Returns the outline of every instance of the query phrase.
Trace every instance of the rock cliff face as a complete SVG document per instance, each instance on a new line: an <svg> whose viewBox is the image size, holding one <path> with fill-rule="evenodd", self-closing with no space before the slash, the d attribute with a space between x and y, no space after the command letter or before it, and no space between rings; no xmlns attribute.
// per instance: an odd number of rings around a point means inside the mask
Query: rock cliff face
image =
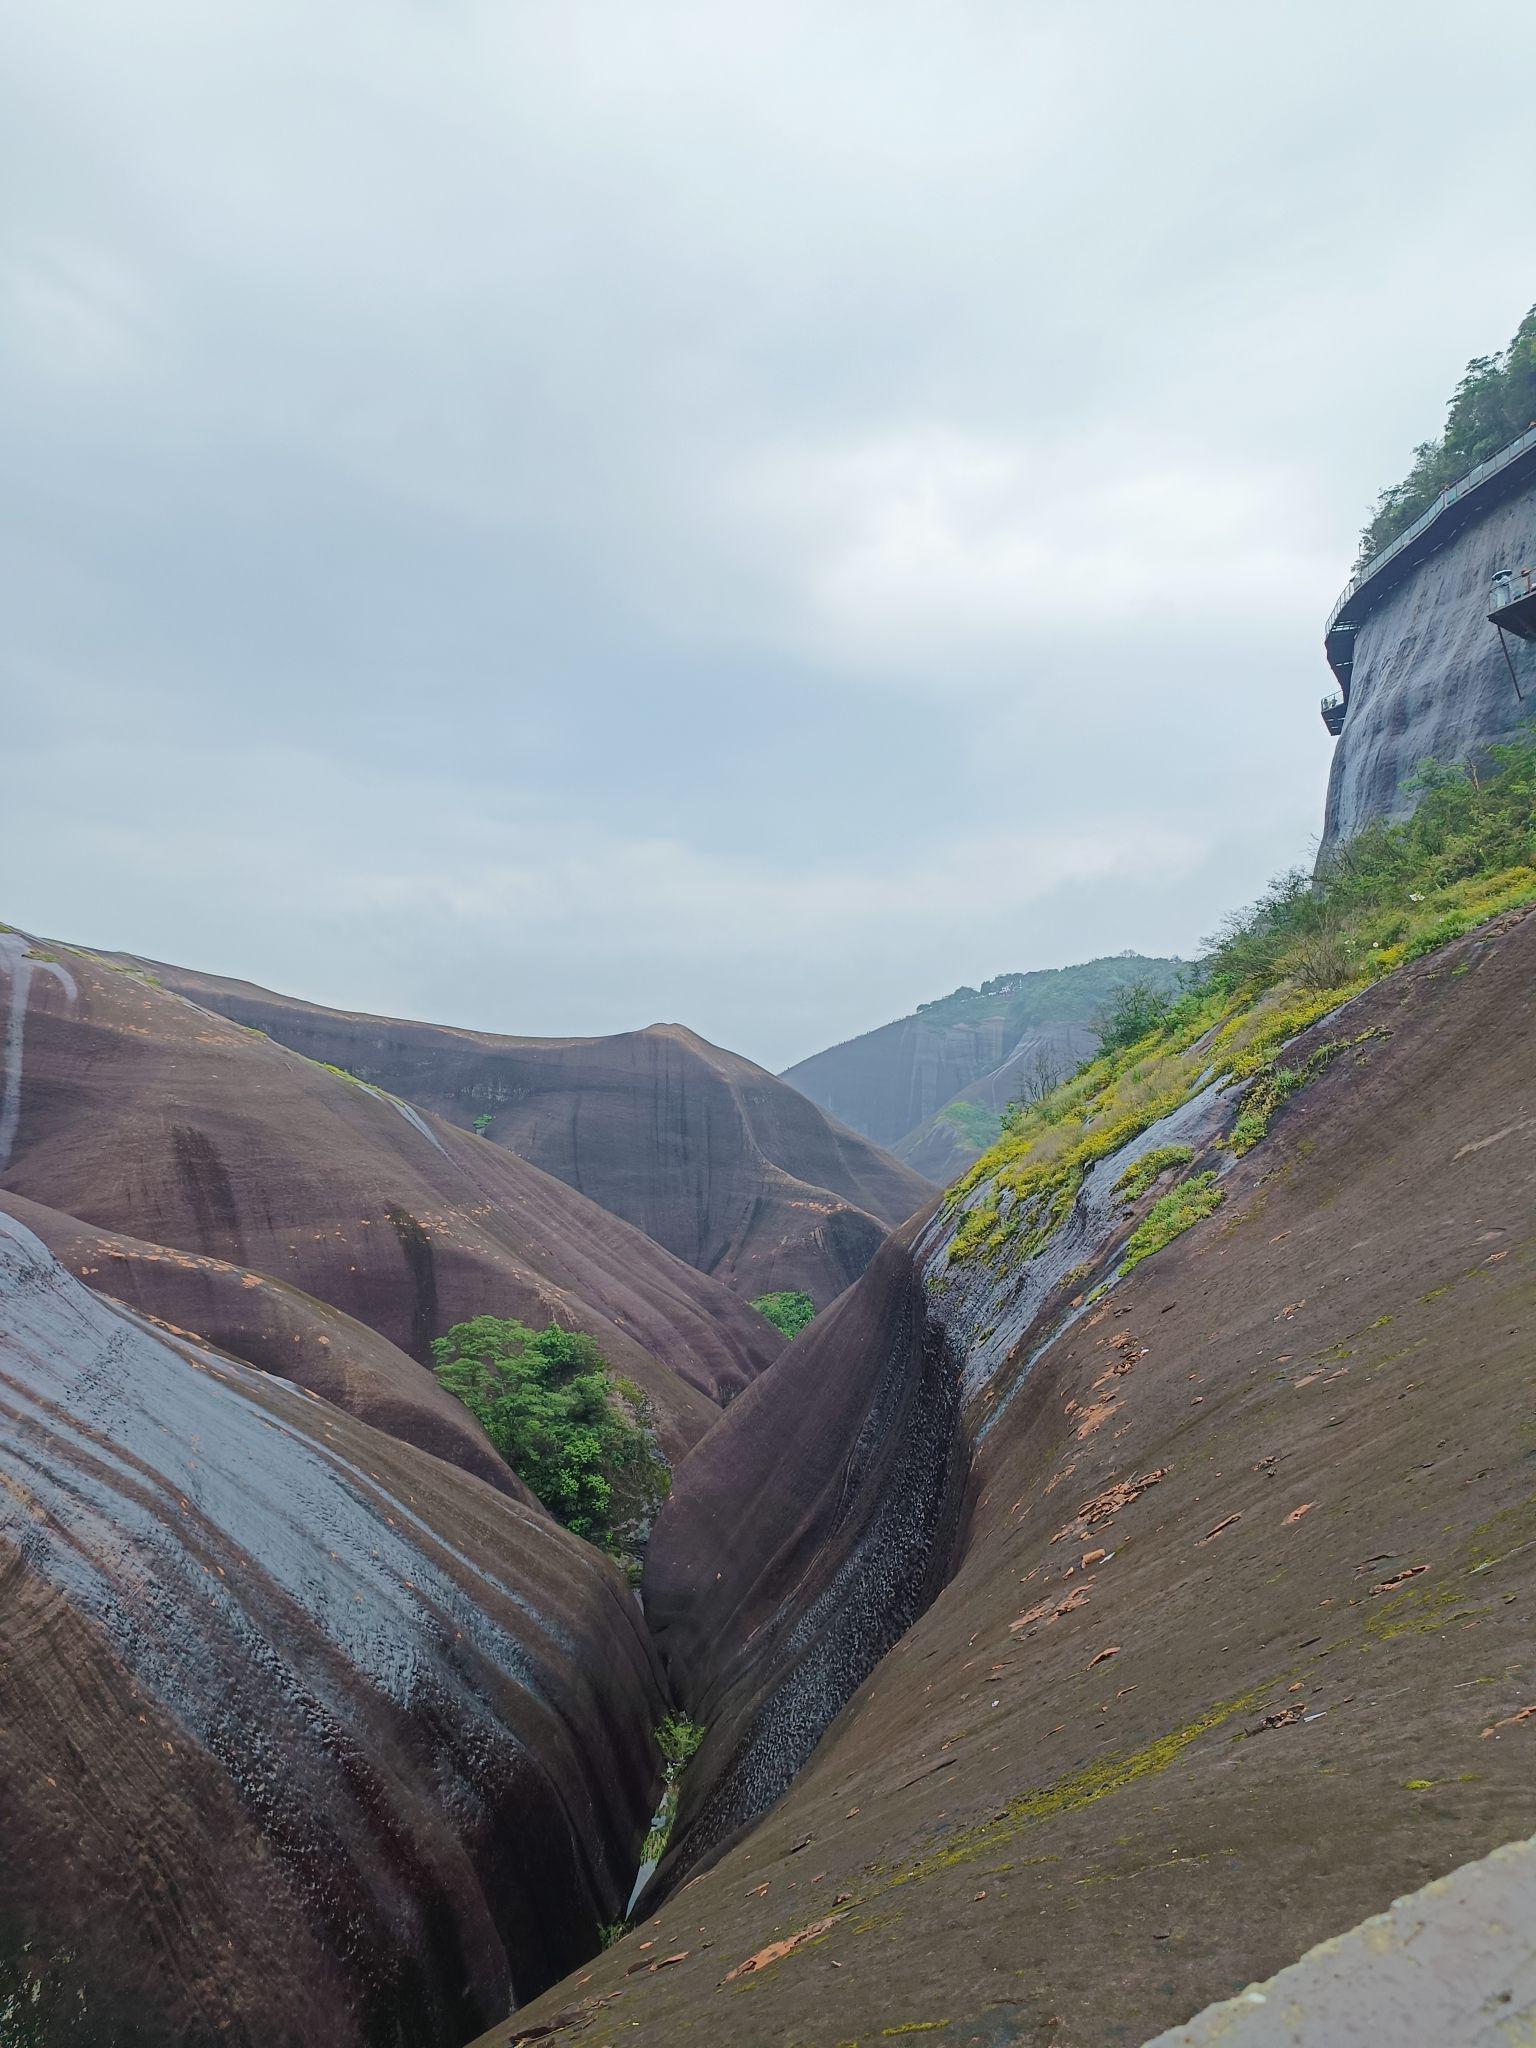
<svg viewBox="0 0 1536 2048"><path fill-rule="evenodd" d="M841 1122L894 1150L897 1157L935 1181L946 1181L994 1141L1002 1108L1037 1082L1069 1072L1093 1047L1091 1024L1119 985L1139 979L1170 986L1180 970L1179 961L1126 955L1071 967L1000 976L979 990L962 989L903 1018L820 1053L787 1070L784 1078Z"/></svg>
<svg viewBox="0 0 1536 2048"><path fill-rule="evenodd" d="M1528 486L1471 521L1391 589L1365 615L1356 633L1348 710L1330 773L1322 857L1374 819L1405 816L1414 802L1404 785L1428 756L1444 763L1474 759L1486 745L1512 734L1527 709L1536 708L1536 647L1511 639L1508 643L1525 706L1519 701L1495 628L1487 621L1493 572L1536 564L1536 486Z"/></svg>
<svg viewBox="0 0 1536 2048"><path fill-rule="evenodd" d="M823 1307L863 1271L888 1232L930 1199L932 1185L863 1138L831 1121L792 1087L677 1025L660 1025L611 1037L567 1040L515 1038L322 1009L242 983L145 962L166 986L313 1059L332 1064L467 1129L477 1124L488 1137L646 1233L681 1259L744 1296L784 1288L805 1290Z"/></svg>
<svg viewBox="0 0 1536 2048"><path fill-rule="evenodd" d="M166 1325L174 1333L193 1336L323 1398L383 1431L477 1475L531 1507L535 1499L493 1448L473 1418L420 1364L367 1326L293 1287L217 1258L185 1252L95 1227L0 1190L0 1210L31 1230L66 1268L92 1288Z"/></svg>
<svg viewBox="0 0 1536 2048"><path fill-rule="evenodd" d="M294 1388L152 1327L73 1280L24 1226L0 1214L0 1812L0 2034L7 2042L160 2048L217 2040L248 2048L321 2041L339 2048L453 2048L593 1951L599 1925L621 1911L657 1778L655 1665L635 1604L616 1570L542 1514Z"/></svg>
<svg viewBox="0 0 1536 2048"><path fill-rule="evenodd" d="M292 1337L290 1298L260 1284L274 1280L354 1317L418 1362L428 1360L430 1341L453 1322L487 1311L586 1330L600 1342L615 1371L633 1378L653 1401L663 1448L675 1459L782 1348L780 1335L731 1294L624 1222L510 1152L304 1058L131 973L62 948L18 954L14 942L0 958L0 992L8 998L4 1111L13 1128L0 1188L108 1234L245 1270L254 1283L206 1274L196 1286L225 1305L209 1319L246 1356L267 1364ZM193 1279L172 1261L97 1259L84 1249L107 1291L132 1268L132 1300L177 1322ZM356 1380L360 1414L385 1426L406 1427L397 1408L376 1405ZM226 1309L236 1284L246 1294L240 1312L249 1340ZM443 1448L436 1421L418 1440Z"/></svg>
<svg viewBox="0 0 1536 2048"><path fill-rule="evenodd" d="M898 2033L993 2046L1142 2040L1465 1860L1536 1826L1531 1689L1536 1552L1527 1443L1510 1419L1529 1410L1536 1289L1536 1073L1531 1056L1536 916L1508 919L1387 978L1293 1044L1291 1063L1342 1037L1352 1046L1281 1108L1263 1140L1241 1160L1215 1148L1236 1104L1207 1089L1135 1150L1177 1139L1221 1179L1225 1205L1093 1300L1082 1272L1106 1277L1149 1200L1114 1195L1130 1151L1094 1169L1043 1261L950 1259L956 1217L941 1210L883 1257L820 1330L814 1325L683 1466L654 1540L647 1596L686 1702L715 1721L646 1925L488 2040L628 2037L683 2043L868 2040ZM878 1362L904 1317L927 1334L909 1354L912 1384L946 1385L970 1472L966 1514L930 1513L932 1577L948 1581L868 1675L838 1655L845 1631L877 1639L885 1550L860 1551L862 1475L899 1456L911 1409L884 1403ZM731 1836L777 1784L760 1766L780 1700L824 1717L857 1679L802 1771L749 1835ZM949 1498L952 1465L935 1436L925 1458L928 1499Z"/></svg>
<svg viewBox="0 0 1536 2048"><path fill-rule="evenodd" d="M833 1716L944 1582L961 1511L966 1461L957 1421L960 1372L914 1269L909 1229L886 1245L864 1279L794 1344L768 1379L749 1392L733 1428L716 1430L686 1466L687 1484L658 1524L646 1576L645 1609L675 1687L710 1734L688 1772L676 1850L659 1872L659 1885L672 1885L784 1792Z"/></svg>

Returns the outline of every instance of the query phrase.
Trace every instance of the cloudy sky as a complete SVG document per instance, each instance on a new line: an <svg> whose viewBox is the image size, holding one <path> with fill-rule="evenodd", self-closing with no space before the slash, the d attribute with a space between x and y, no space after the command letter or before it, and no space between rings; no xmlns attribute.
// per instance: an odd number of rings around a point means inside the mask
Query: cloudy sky
<svg viewBox="0 0 1536 2048"><path fill-rule="evenodd" d="M1434 429L1466 357L1501 345L1536 292L1536 128L1501 56L1529 44L1526 5L1297 0L1260 10L1176 0L326 0L51 0L11 12L0 51L0 427L7 453L0 588L0 915L28 929L240 975L323 1001L533 1034L602 1032L675 1018L776 1068L967 980L1132 947L1187 952L1275 869L1311 854L1327 772L1320 631L1368 501Z"/></svg>

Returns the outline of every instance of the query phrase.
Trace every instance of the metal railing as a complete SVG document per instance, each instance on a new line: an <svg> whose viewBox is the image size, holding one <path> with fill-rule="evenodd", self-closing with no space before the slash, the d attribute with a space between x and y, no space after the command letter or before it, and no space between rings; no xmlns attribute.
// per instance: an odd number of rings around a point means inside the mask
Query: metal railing
<svg viewBox="0 0 1536 2048"><path fill-rule="evenodd" d="M1536 424L1516 439L1442 491L1429 508L1349 580L1329 615L1324 635L1331 633L1341 613L1362 588L1436 522L1447 510L1527 453L1536 450Z"/></svg>
<svg viewBox="0 0 1536 2048"><path fill-rule="evenodd" d="M1524 567L1517 571L1502 570L1494 572L1489 595L1490 613L1536 594L1536 568Z"/></svg>

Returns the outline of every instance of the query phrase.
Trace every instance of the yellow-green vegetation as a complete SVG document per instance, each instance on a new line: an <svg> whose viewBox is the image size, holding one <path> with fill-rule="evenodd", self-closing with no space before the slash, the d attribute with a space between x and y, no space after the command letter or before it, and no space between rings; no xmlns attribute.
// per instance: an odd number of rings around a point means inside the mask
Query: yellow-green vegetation
<svg viewBox="0 0 1536 2048"><path fill-rule="evenodd" d="M1035 1789L1010 1802L996 1818L957 1832L942 1848L888 1874L887 1883L896 1886L923 1880L1009 1844L1020 1829L1070 1813L1169 1769L1197 1739L1257 1705L1273 1688L1261 1686L1215 1705L1195 1720L1137 1750L1083 1767L1050 1786Z"/></svg>
<svg viewBox="0 0 1536 2048"><path fill-rule="evenodd" d="M694 1755L702 1742L706 1732L704 1727L678 1714L668 1716L656 1729L656 1740L666 1763L679 1771Z"/></svg>
<svg viewBox="0 0 1536 2048"><path fill-rule="evenodd" d="M1134 1202L1148 1191L1164 1173L1176 1167L1190 1163L1194 1152L1190 1146L1175 1144L1158 1147L1147 1153L1128 1167L1115 1183L1115 1192Z"/></svg>
<svg viewBox="0 0 1536 2048"><path fill-rule="evenodd" d="M1331 1040L1314 1050L1300 1066L1288 1067L1272 1062L1260 1070L1243 1097L1243 1107L1226 1142L1237 1156L1243 1156L1265 1136L1275 1113L1290 1097L1305 1087L1342 1053L1382 1035L1373 1028L1351 1039Z"/></svg>
<svg viewBox="0 0 1536 2048"><path fill-rule="evenodd" d="M134 962L116 959L86 947L70 946L65 949L77 957L82 958L103 969L135 980L146 986L163 987L160 977ZM44 955L34 948L29 948L30 957L38 960L55 957ZM0 924L0 931L11 929Z"/></svg>
<svg viewBox="0 0 1536 2048"><path fill-rule="evenodd" d="M679 1799L678 1787L682 1773L704 1739L707 1729L679 1714L671 1714L654 1730L664 1763L664 1791L662 1800L645 1839L642 1855L643 1863L659 1864L668 1845L675 1823Z"/></svg>
<svg viewBox="0 0 1536 2048"><path fill-rule="evenodd" d="M1276 1068L1275 1056L1286 1042L1405 961L1420 957L1505 912L1536 903L1536 736L1490 749L1490 765L1479 772L1424 763L1413 785L1419 807L1406 822L1371 825L1344 846L1316 879L1299 869L1277 878L1256 904L1229 919L1179 994L1152 999L1137 990L1135 1029L1114 1012L1104 1022L1100 1053L1067 1082L1008 1113L1002 1138L957 1182L949 1200L960 1211L950 1261L1019 1259L1034 1256L1069 1211L1089 1169L1145 1132L1209 1081L1261 1082L1235 1136L1239 1152L1257 1142L1279 1102L1320 1068L1292 1081Z"/></svg>
<svg viewBox="0 0 1536 2048"><path fill-rule="evenodd" d="M1144 1260L1214 1212L1225 1200L1222 1191L1215 1185L1216 1174L1209 1171L1191 1177L1158 1200L1128 1242L1122 1262L1121 1272L1127 1274Z"/></svg>

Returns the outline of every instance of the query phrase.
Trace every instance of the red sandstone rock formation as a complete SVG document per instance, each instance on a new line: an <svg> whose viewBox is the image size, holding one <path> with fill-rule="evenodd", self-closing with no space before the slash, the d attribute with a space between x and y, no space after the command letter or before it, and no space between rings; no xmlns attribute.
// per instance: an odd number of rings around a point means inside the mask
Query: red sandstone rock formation
<svg viewBox="0 0 1536 2048"><path fill-rule="evenodd" d="M416 1362L372 1329L298 1289L208 1255L183 1252L83 1223L0 1190L0 1209L33 1231L73 1274L100 1292L166 1325L173 1333L194 1337L311 1392L390 1435L437 1454L533 1507L534 1497L505 1463L465 1408Z"/></svg>
<svg viewBox="0 0 1536 2048"><path fill-rule="evenodd" d="M1061 1289L966 1399L972 1501L952 1580L853 1694L779 1804L584 1973L487 2038L487 2048L548 2022L560 2042L598 2015L615 2039L757 2043L902 2037L1038 2044L1142 2040L1461 1862L1536 1828L1536 1537L1531 1478L1532 1327L1536 1327L1535 915L1494 926L1390 977L1295 1044L1293 1065L1324 1039L1378 1032L1289 1100L1263 1141L1226 1174L1226 1203L1053 1337L1068 1304ZM893 1248L820 1330L809 1331L683 1467L653 1542L652 1605L696 1711L720 1721L696 1794L685 1776L673 1871L728 1837L721 1791L745 1814L805 1732L779 1706L824 1704L839 1630L880 1607L885 1549L860 1550L870 1522L859 1476L891 1456L907 1410L883 1408L863 1347L808 1359L842 1321L889 1332L915 1281ZM945 1270L940 1223L915 1248L932 1316L949 1328L989 1325L986 1296L1013 1284L978 1261ZM847 1451L848 1489L829 1484L819 1438ZM768 1468L781 1474L744 1519L731 1505ZM774 1453L807 1445L804 1484Z"/></svg>
<svg viewBox="0 0 1536 2048"><path fill-rule="evenodd" d="M748 1061L672 1023L590 1040L517 1038L323 1009L240 983L145 961L165 985L314 1059L332 1063L466 1129L485 1117L484 1134L636 1226L683 1260L747 1297L777 1289L804 1289L823 1307L864 1270L887 1233L930 1199L933 1186L874 1144L831 1120L805 1096Z"/></svg>
<svg viewBox="0 0 1536 2048"><path fill-rule="evenodd" d="M298 1289L356 1318L422 1362L434 1337L455 1321L488 1311L543 1324L554 1318L597 1337L616 1372L633 1377L654 1403L663 1448L674 1458L713 1422L719 1402L742 1389L783 1348L776 1332L725 1290L628 1225L508 1151L312 1062L129 971L59 947L53 964L12 947L0 959L0 984L8 996L29 975L19 1030L7 1025L16 1060L3 1079L15 1129L0 1188L107 1232L226 1262ZM144 1274L134 1298L175 1321L182 1277L161 1297Z"/></svg>
<svg viewBox="0 0 1536 2048"><path fill-rule="evenodd" d="M12 1216L0 1215L0 1922L0 2034L16 2042L186 2044L454 2047L587 1955L627 1892L657 1777L655 1668L638 1610L617 1570L538 1511L290 1386L160 1331L81 1286Z"/></svg>

